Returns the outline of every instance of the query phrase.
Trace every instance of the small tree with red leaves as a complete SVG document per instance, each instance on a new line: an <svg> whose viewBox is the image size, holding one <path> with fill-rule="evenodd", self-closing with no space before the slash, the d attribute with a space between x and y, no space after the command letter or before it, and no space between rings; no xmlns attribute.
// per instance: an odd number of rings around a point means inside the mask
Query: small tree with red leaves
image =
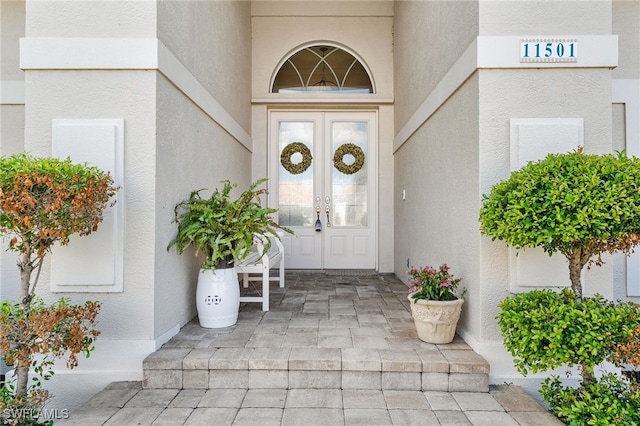
<svg viewBox="0 0 640 426"><path fill-rule="evenodd" d="M73 164L70 159L64 160L20 154L0 158L0 234L9 237L8 250L19 252L18 266L20 271L20 300L18 304L2 303L0 311L0 348L4 361L16 368L16 381L15 392L16 400L28 399L28 375L30 366L46 380L54 358L68 355L68 368L77 366L77 353L89 354L92 349L92 343L98 332L93 327L100 305L94 302L88 302L83 306L70 306L65 298L47 308L34 294L43 260L55 244L67 245L72 234L87 235L97 230L103 214L117 190L110 175L97 168L82 164ZM33 356L37 354L45 354L44 360ZM32 399L41 398L32 392Z"/></svg>

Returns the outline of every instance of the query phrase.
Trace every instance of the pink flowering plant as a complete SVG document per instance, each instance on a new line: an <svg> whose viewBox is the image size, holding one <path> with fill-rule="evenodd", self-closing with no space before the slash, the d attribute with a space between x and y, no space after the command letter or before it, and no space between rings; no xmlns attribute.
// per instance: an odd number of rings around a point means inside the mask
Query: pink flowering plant
<svg viewBox="0 0 640 426"><path fill-rule="evenodd" d="M438 269L428 266L419 268L415 267L411 268L408 272L410 278L408 284L409 292L413 294L412 298L416 301L420 299L443 301L448 301L458 299L456 292L458 286L462 278L455 278L449 271L450 267L446 264L442 264Z"/></svg>

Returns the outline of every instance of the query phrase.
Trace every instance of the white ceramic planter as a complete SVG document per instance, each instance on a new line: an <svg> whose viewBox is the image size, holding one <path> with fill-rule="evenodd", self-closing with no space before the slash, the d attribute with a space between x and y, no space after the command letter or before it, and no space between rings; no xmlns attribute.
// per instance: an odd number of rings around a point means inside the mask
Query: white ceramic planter
<svg viewBox="0 0 640 426"><path fill-rule="evenodd" d="M198 313L199 322L202 327L209 328L221 328L233 325L237 322L240 300L240 292L236 267L232 268L218 269L214 272L204 269L200 270L197 286L196 297L196 305Z"/></svg>
<svg viewBox="0 0 640 426"><path fill-rule="evenodd" d="M408 297L410 302L412 314L418 335L420 339L428 343L441 344L450 343L455 336L456 329L464 300L462 298L450 301L420 300L414 301L411 294Z"/></svg>

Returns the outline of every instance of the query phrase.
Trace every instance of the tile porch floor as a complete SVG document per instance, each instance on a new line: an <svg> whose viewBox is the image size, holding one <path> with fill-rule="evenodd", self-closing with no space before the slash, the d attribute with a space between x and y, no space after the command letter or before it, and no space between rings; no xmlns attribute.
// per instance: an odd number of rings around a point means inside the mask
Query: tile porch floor
<svg viewBox="0 0 640 426"><path fill-rule="evenodd" d="M287 271L285 289L271 285L270 312L262 312L260 303L242 304L237 325L223 329L203 329L194 319L164 346L144 361L144 382L117 382L110 385L57 425L306 425L546 425L562 424L517 386L488 386L488 364L458 337L449 345L434 345L421 342L417 337L408 306L406 286L394 275ZM255 286L242 293L260 290Z"/></svg>

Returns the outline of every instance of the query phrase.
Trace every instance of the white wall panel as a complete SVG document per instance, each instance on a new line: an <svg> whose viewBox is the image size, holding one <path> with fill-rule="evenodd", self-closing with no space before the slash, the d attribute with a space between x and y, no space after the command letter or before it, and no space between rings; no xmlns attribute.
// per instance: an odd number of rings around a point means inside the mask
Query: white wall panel
<svg viewBox="0 0 640 426"><path fill-rule="evenodd" d="M529 162L542 160L548 153L566 153L574 150L584 144L584 126L582 118L515 118L510 120L510 152L511 156L510 165L512 171L520 169ZM560 254L555 254L551 257L540 248L536 247L518 251L511 247L509 251L510 259L510 291L517 292L532 287L569 287L570 283L567 264L564 256Z"/></svg>
<svg viewBox="0 0 640 426"><path fill-rule="evenodd" d="M87 236L80 237L76 235L72 236L69 246L57 247L53 250L51 261L51 290L55 292L123 292L124 232L124 203L121 188L116 197L117 202L115 206L107 208L103 215L103 220L97 231ZM111 173L116 185L123 185L123 154L124 120L119 119L72 120L56 119L53 121L52 138L52 155L59 158L70 158L75 163L86 163Z"/></svg>

